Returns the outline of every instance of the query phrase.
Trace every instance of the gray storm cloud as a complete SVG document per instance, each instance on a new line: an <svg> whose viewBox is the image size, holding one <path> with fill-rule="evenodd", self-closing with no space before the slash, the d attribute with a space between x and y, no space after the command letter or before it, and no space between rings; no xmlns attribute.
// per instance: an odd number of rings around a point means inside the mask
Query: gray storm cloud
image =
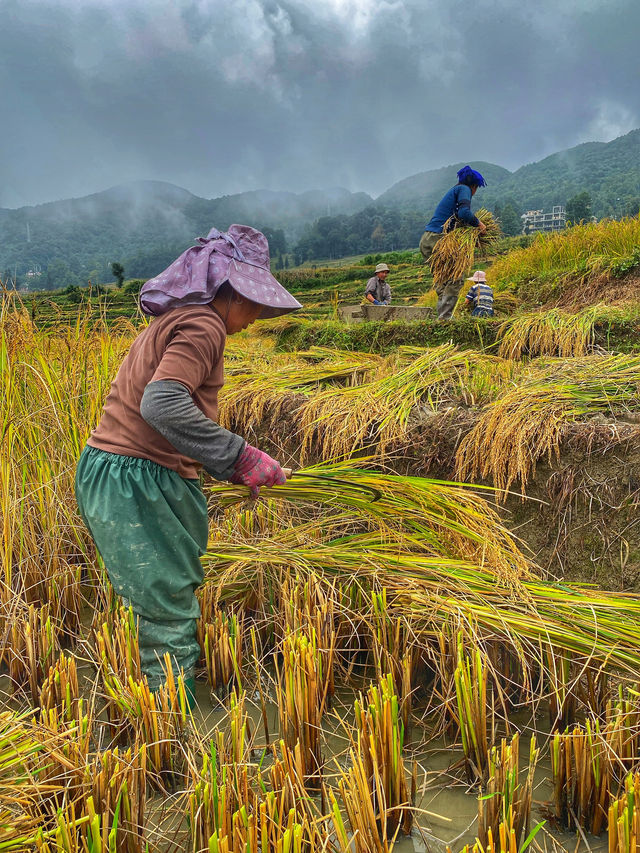
<svg viewBox="0 0 640 853"><path fill-rule="evenodd" d="M204 0L164 2L133 0L60 0L56 3L0 0L0 79L2 112L0 206L15 206L89 193L136 178L166 180L208 197L263 187L296 191L338 185L377 194L406 175L465 159L487 160L513 168L588 139L609 139L640 125L639 57L635 38L640 26L640 4L635 0L544 0L531 5L504 0L451 0L447 3L413 0Z"/></svg>

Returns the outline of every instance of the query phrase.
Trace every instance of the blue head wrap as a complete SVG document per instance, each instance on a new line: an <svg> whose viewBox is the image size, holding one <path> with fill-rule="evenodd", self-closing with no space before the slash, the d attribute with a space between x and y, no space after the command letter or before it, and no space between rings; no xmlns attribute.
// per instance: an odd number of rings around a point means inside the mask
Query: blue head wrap
<svg viewBox="0 0 640 853"><path fill-rule="evenodd" d="M486 183L482 175L477 171L467 165L460 169L457 173L459 183L469 186L475 185L479 187L485 187Z"/></svg>

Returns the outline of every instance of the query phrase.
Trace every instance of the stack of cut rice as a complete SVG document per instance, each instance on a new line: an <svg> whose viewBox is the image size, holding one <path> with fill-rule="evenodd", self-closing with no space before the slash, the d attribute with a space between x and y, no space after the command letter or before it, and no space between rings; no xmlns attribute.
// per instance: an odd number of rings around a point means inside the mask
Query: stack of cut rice
<svg viewBox="0 0 640 853"><path fill-rule="evenodd" d="M501 234L499 224L490 211L481 208L476 214L478 219L486 226L486 230L482 233L475 227L460 225L449 230L453 224L453 217L446 222L443 229L444 235L436 244L429 262L433 278L434 285L461 279L467 276L473 265L476 248L486 248L497 241Z"/></svg>

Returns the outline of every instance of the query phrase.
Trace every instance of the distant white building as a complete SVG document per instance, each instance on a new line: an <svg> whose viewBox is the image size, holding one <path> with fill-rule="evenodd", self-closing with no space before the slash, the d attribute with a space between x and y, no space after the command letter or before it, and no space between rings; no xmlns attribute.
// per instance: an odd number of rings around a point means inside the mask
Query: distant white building
<svg viewBox="0 0 640 853"><path fill-rule="evenodd" d="M563 230L566 226L566 210L564 205L554 205L551 212L546 213L542 210L531 210L522 214L523 226L523 233L527 234L532 232L541 231L545 232Z"/></svg>

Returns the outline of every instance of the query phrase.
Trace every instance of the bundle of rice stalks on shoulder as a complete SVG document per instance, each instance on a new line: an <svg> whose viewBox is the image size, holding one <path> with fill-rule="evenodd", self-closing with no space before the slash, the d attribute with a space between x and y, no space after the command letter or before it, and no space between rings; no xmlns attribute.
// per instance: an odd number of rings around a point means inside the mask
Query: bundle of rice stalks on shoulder
<svg viewBox="0 0 640 853"><path fill-rule="evenodd" d="M446 222L443 228L443 236L437 241L429 262L432 274L434 285L442 284L464 278L470 271L474 261L474 256L477 249L485 249L495 243L500 235L500 228L498 222L488 210L482 209L477 212L477 216L487 229L481 233L478 228L469 226L455 226L455 221L453 217Z"/></svg>

